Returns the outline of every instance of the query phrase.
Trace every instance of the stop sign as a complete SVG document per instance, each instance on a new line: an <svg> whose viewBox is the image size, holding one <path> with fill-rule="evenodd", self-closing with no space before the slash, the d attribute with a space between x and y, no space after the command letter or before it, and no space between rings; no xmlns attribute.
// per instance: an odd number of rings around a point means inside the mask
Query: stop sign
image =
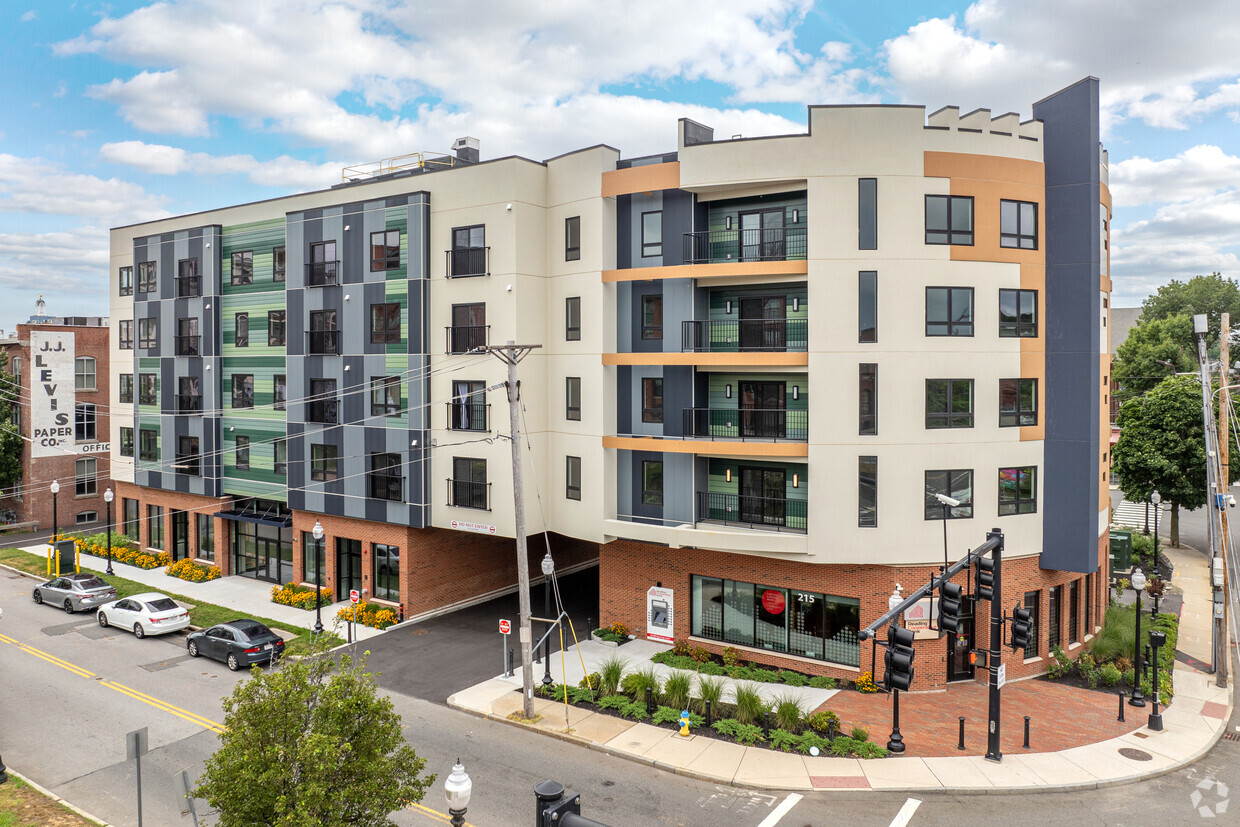
<svg viewBox="0 0 1240 827"><path fill-rule="evenodd" d="M360 591L354 589L349 592L350 601L355 604L360 601Z"/></svg>
<svg viewBox="0 0 1240 827"><path fill-rule="evenodd" d="M501 619L499 622L499 629L500 633L506 635L510 633L511 629L511 625L509 620L505 619Z"/></svg>

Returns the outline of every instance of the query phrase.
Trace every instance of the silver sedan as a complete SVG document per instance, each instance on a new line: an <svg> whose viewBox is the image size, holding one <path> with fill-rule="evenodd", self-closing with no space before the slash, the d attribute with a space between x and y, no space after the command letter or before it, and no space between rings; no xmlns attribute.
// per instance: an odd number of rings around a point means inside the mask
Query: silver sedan
<svg viewBox="0 0 1240 827"><path fill-rule="evenodd" d="M117 599L116 589L94 574L86 572L66 574L44 583L34 588L32 595L34 602L38 604L47 603L61 608L71 614L77 611L96 609L101 604Z"/></svg>

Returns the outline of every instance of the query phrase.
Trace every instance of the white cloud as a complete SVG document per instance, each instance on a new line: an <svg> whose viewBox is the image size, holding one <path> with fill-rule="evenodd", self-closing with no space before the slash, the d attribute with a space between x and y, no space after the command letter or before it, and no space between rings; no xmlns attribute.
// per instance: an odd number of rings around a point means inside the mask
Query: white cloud
<svg viewBox="0 0 1240 827"><path fill-rule="evenodd" d="M20 16L19 20L22 22L31 22L37 19L37 10L28 10Z"/></svg>
<svg viewBox="0 0 1240 827"><path fill-rule="evenodd" d="M62 165L39 158L25 158L0 152L0 212L33 213L77 217L113 225L155 219L169 214L162 206L164 198L146 192L141 186L114 178L109 179L68 171Z"/></svg>
<svg viewBox="0 0 1240 827"><path fill-rule="evenodd" d="M1212 195L1228 189L1240 188L1240 157L1229 155L1220 148L1212 145L1197 145L1172 158L1158 161L1138 156L1112 164L1109 170L1109 187L1116 204L1132 207L1147 204L1189 201Z"/></svg>
<svg viewBox="0 0 1240 827"><path fill-rule="evenodd" d="M0 285L10 288L33 290L47 293L59 291L87 291L105 293L108 280L108 231L95 227L79 227L70 230L40 233L0 233Z"/></svg>
<svg viewBox="0 0 1240 827"><path fill-rule="evenodd" d="M336 162L313 164L284 155L270 161L261 162L249 155L214 156L204 153L191 153L179 148L136 141L106 143L98 150L102 161L130 166L149 173L164 175L188 173L204 176L235 174L245 175L253 183L266 186L303 190L323 188L340 181L340 172L343 164Z"/></svg>

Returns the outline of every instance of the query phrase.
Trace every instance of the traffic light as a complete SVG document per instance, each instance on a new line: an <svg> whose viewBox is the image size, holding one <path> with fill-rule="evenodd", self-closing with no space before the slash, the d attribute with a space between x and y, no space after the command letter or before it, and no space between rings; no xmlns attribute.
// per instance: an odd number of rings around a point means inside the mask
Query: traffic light
<svg viewBox="0 0 1240 827"><path fill-rule="evenodd" d="M894 623L888 626L888 644L884 659L885 665L884 683L887 689L907 690L911 684L914 672L912 664L916 653L913 647L914 631L896 626Z"/></svg>
<svg viewBox="0 0 1240 827"><path fill-rule="evenodd" d="M995 562L992 558L984 557L978 557L976 561L976 599L981 600L993 600Z"/></svg>
<svg viewBox="0 0 1240 827"><path fill-rule="evenodd" d="M940 587L939 612L939 628L950 633L956 634L959 630L963 598L963 590L960 585L950 582L943 582Z"/></svg>
<svg viewBox="0 0 1240 827"><path fill-rule="evenodd" d="M1032 629L1032 614L1029 610L1018 604L1013 610L1011 620L1011 635L1010 644L1014 651L1028 647L1031 641Z"/></svg>

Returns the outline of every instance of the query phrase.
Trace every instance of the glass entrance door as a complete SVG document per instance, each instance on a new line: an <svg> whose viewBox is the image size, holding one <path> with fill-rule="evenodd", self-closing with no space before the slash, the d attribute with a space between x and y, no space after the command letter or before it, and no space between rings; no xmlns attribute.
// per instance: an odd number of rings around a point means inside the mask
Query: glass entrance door
<svg viewBox="0 0 1240 827"><path fill-rule="evenodd" d="M781 296L760 296L756 297L741 297L740 302L740 350L766 350L783 351L786 346L785 298Z"/></svg>
<svg viewBox="0 0 1240 827"><path fill-rule="evenodd" d="M189 557L188 543L189 529L188 513L183 510L173 510L171 514L172 540L171 555L174 562Z"/></svg>
<svg viewBox="0 0 1240 827"><path fill-rule="evenodd" d="M336 595L338 600L348 599L350 590L354 589L361 590L362 586L362 562L361 541L352 539L337 538L336 565Z"/></svg>
<svg viewBox="0 0 1240 827"><path fill-rule="evenodd" d="M786 520L785 514L786 480L785 470L749 467L742 467L740 471L741 481L740 512L742 521L753 524L785 525Z"/></svg>
<svg viewBox="0 0 1240 827"><path fill-rule="evenodd" d="M740 395L739 404L742 437L756 437L783 438L786 434L786 414L785 410L786 386L783 382L746 382L739 382Z"/></svg>
<svg viewBox="0 0 1240 827"><path fill-rule="evenodd" d="M739 213L741 261L767 260L779 260L784 258L784 209L777 209L745 212Z"/></svg>

